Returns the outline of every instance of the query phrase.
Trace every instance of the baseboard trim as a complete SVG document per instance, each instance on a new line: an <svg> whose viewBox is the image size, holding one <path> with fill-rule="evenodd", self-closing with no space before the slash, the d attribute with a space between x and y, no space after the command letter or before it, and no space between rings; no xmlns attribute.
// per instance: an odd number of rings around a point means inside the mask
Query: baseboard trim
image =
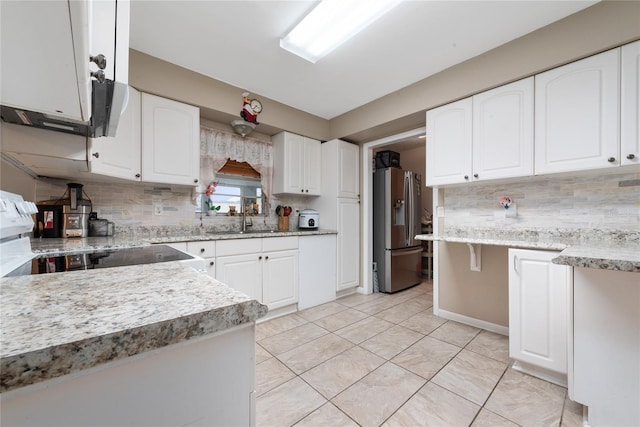
<svg viewBox="0 0 640 427"><path fill-rule="evenodd" d="M492 332L507 336L509 336L509 328L504 326L482 320L463 315L456 313L440 309L434 310L434 314L438 316L446 319L455 321L482 329Z"/></svg>

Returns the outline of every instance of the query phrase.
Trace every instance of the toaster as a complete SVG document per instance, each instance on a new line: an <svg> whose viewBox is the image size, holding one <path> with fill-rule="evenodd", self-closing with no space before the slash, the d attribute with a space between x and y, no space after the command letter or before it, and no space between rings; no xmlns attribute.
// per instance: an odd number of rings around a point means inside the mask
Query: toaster
<svg viewBox="0 0 640 427"><path fill-rule="evenodd" d="M298 229L317 229L319 226L319 215L317 211L310 209L306 209L299 211Z"/></svg>

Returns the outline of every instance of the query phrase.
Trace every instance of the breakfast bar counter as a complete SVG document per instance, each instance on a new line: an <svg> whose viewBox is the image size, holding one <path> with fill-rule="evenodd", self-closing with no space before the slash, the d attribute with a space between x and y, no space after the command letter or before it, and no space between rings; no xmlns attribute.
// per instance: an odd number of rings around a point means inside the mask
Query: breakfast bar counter
<svg viewBox="0 0 640 427"><path fill-rule="evenodd" d="M161 263L112 268L108 270L86 270L52 274L0 278L0 295L2 299L0 344L1 392L87 369L105 363L221 331L256 320L266 314L267 307L208 276L178 262Z"/></svg>

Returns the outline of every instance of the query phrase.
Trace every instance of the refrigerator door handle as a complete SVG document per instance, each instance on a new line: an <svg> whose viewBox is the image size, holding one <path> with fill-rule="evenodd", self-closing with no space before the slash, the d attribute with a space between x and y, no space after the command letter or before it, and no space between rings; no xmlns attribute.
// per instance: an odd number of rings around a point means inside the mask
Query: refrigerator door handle
<svg viewBox="0 0 640 427"><path fill-rule="evenodd" d="M405 219L404 223L405 239L405 246L409 246L410 242L409 237L410 229L411 231L410 220L411 203L410 194L410 185L411 183L409 175L405 172L404 177L404 192L405 208L404 213Z"/></svg>
<svg viewBox="0 0 640 427"><path fill-rule="evenodd" d="M417 248L409 250L395 250L391 252L391 256L393 257L404 256L422 252L422 248L421 247L417 247Z"/></svg>

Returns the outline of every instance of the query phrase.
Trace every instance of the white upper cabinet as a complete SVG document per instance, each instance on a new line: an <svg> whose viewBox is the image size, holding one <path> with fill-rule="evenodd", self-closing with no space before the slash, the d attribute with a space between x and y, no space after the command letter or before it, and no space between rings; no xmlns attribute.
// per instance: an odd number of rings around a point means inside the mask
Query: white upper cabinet
<svg viewBox="0 0 640 427"><path fill-rule="evenodd" d="M473 180L482 180L533 175L533 78L531 77L478 94L473 97Z"/></svg>
<svg viewBox="0 0 640 427"><path fill-rule="evenodd" d="M640 79L640 41L635 42L621 47L621 165L640 164Z"/></svg>
<svg viewBox="0 0 640 427"><path fill-rule="evenodd" d="M431 110L427 112L427 151L426 185L431 186L512 177L533 175L533 78L528 78Z"/></svg>
<svg viewBox="0 0 640 427"><path fill-rule="evenodd" d="M320 141L287 132L282 132L272 137L274 153L273 194L321 195L321 145Z"/></svg>
<svg viewBox="0 0 640 427"><path fill-rule="evenodd" d="M141 181L141 134L140 123L141 93L129 86L129 98L127 106L120 120L115 137L88 138L88 149L89 169L91 173L120 178L135 181Z"/></svg>
<svg viewBox="0 0 640 427"><path fill-rule="evenodd" d="M147 182L155 182L168 184L191 185L197 185L199 178L199 160L200 156L199 127L199 109L193 106L148 94L142 93L142 181Z"/></svg>
<svg viewBox="0 0 640 427"><path fill-rule="evenodd" d="M97 66L89 61L90 56L102 54L106 57L105 78L126 84L128 79L129 17L129 0L73 0L65 1L0 1L0 75L2 75L0 91L0 104L48 114L53 117L88 122L91 117L91 73L99 70Z"/></svg>
<svg viewBox="0 0 640 427"><path fill-rule="evenodd" d="M619 71L620 49L615 49L545 72L535 76L535 173L539 174L600 168L620 165L619 125L620 121Z"/></svg>
<svg viewBox="0 0 640 427"><path fill-rule="evenodd" d="M360 194L359 179L359 146L342 140L335 139L323 143L321 148L322 162L325 167L323 171L322 182L323 196L342 198L349 198L358 199Z"/></svg>
<svg viewBox="0 0 640 427"><path fill-rule="evenodd" d="M472 98L467 98L426 112L426 186L432 186L467 182L471 180L472 162Z"/></svg>

